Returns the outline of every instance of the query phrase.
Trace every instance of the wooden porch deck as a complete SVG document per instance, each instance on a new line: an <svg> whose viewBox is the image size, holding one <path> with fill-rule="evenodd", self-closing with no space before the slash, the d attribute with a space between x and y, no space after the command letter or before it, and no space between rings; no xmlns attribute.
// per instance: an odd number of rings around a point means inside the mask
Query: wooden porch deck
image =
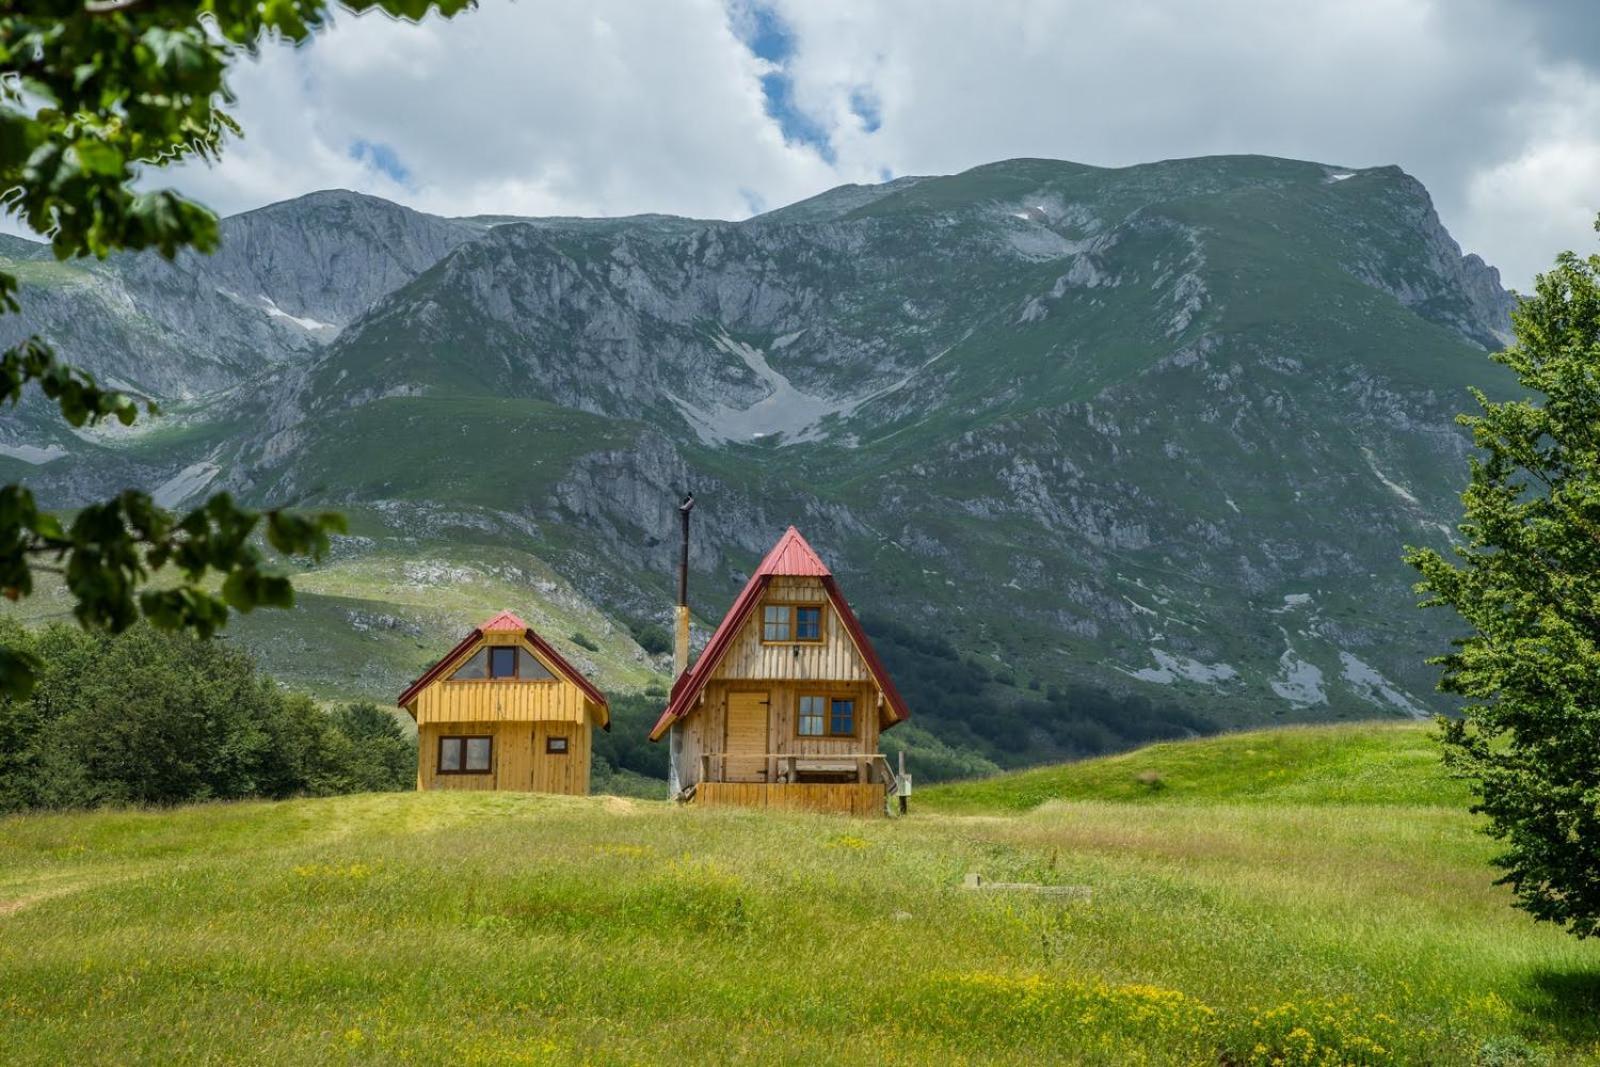
<svg viewBox="0 0 1600 1067"><path fill-rule="evenodd" d="M884 784L875 782L813 783L703 782L696 784L691 803L708 807L726 807L733 806L795 811L844 814L861 817L881 817L886 815L887 792Z"/></svg>

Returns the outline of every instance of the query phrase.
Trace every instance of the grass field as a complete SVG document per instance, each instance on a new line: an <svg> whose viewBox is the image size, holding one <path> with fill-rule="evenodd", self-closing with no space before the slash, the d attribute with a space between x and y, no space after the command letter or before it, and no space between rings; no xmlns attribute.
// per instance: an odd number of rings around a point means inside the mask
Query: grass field
<svg viewBox="0 0 1600 1067"><path fill-rule="evenodd" d="M464 794L384 795L0 820L0 1048L4 1062L625 1063L635 1062L1496 1064L1600 1062L1600 945L1577 942L1510 909L1486 862L1493 848L1459 806L1459 788L1439 778L1423 728L1362 726L1237 735L919 793L911 819L876 821L682 810L652 801ZM961 890L969 870L991 879L1089 886L1089 900Z"/></svg>

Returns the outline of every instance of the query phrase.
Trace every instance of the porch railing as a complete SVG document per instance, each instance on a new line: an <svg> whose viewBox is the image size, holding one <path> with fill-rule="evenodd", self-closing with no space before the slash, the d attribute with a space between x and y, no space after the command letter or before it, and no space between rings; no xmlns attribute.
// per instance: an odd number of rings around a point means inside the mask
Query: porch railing
<svg viewBox="0 0 1600 1067"><path fill-rule="evenodd" d="M888 793L894 791L898 780L884 753L843 753L813 754L779 753L757 754L704 753L700 757L700 781L721 782L733 780L788 784L816 781L835 781L848 777L859 783L882 783ZM730 780L730 772L736 776Z"/></svg>

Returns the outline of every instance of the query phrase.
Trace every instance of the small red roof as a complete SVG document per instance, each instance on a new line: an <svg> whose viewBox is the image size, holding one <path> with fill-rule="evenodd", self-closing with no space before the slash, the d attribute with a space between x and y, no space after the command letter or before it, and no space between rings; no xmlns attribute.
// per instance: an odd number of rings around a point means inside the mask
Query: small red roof
<svg viewBox="0 0 1600 1067"><path fill-rule="evenodd" d="M606 697L591 681L568 662L558 651L542 638L517 615L509 611L502 611L472 630L455 647L408 687L395 702L402 707L408 706L424 688L436 680L466 651L490 632L520 632L525 638L557 672L573 683L601 708L601 728L609 731L609 705Z"/></svg>
<svg viewBox="0 0 1600 1067"><path fill-rule="evenodd" d="M909 717L909 711L827 567L792 524L756 569L692 667L674 681L668 705L652 729L649 739L658 741L673 722L686 716L746 620L750 617L773 576L818 578L883 694L892 716L891 726Z"/></svg>

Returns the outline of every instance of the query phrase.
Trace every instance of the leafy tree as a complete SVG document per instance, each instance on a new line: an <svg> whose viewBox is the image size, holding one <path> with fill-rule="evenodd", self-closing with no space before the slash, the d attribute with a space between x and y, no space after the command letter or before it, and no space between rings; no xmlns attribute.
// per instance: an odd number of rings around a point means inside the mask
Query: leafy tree
<svg viewBox="0 0 1600 1067"><path fill-rule="evenodd" d="M634 638L643 651L652 656L660 655L671 652L673 647L672 636L664 626L656 623L641 623L631 628Z"/></svg>
<svg viewBox="0 0 1600 1067"><path fill-rule="evenodd" d="M1482 413L1461 416L1482 454L1472 458L1458 545L1451 558L1430 549L1410 550L1406 559L1421 572L1425 606L1451 606L1470 626L1470 635L1454 642L1454 651L1434 661L1445 668L1440 688L1467 698L1463 718L1442 723L1447 760L1455 771L1472 782L1490 833L1506 845L1497 859L1518 906L1583 938L1600 934L1600 255L1583 258L1565 252L1514 314L1515 344L1492 358L1512 370L1527 396L1497 403L1475 392Z"/></svg>
<svg viewBox="0 0 1600 1067"><path fill-rule="evenodd" d="M303 41L329 17L329 0L40 0L0 7L0 204L49 240L58 259L151 248L170 259L183 249L214 250L219 234L216 215L170 190L137 190L142 171L189 157L218 159L226 134L241 132L224 108L232 99L224 77L231 66L266 40ZM209 636L225 623L229 612L292 603L289 579L270 572L255 538L260 531L279 553L321 555L329 533L344 528L339 516L248 511L221 493L181 517L156 506L148 494L133 489L79 511L69 524L40 509L25 485L0 487L0 592L13 599L31 594L36 570L62 573L81 624L120 632L142 616L158 626ZM100 386L88 372L62 362L42 339L33 337L0 354L0 401L19 402L32 384L76 427L113 418L127 425L139 416L133 399ZM0 692L22 697L33 686L39 662L24 641L0 647ZM415 20L436 7L447 16L469 5L470 0L343 0L352 11L376 9ZM19 311L17 277L0 271L0 313ZM175 569L178 580L159 589L143 588L154 570Z"/></svg>
<svg viewBox="0 0 1600 1067"><path fill-rule="evenodd" d="M401 727L394 714L370 702L343 705L328 716L335 732L347 742L351 750L345 775L338 783L337 792L390 791L412 788L417 772L417 743Z"/></svg>
<svg viewBox="0 0 1600 1067"><path fill-rule="evenodd" d="M317 795L411 788L415 778L415 746L390 713L370 704L348 705L327 713L306 696L286 693L259 672L250 656L224 642L207 642L141 625L115 636L58 624L31 635L10 620L0 620L0 639L33 652L39 664L37 685L28 699L0 698L0 812L110 804L167 804L200 800Z"/></svg>

